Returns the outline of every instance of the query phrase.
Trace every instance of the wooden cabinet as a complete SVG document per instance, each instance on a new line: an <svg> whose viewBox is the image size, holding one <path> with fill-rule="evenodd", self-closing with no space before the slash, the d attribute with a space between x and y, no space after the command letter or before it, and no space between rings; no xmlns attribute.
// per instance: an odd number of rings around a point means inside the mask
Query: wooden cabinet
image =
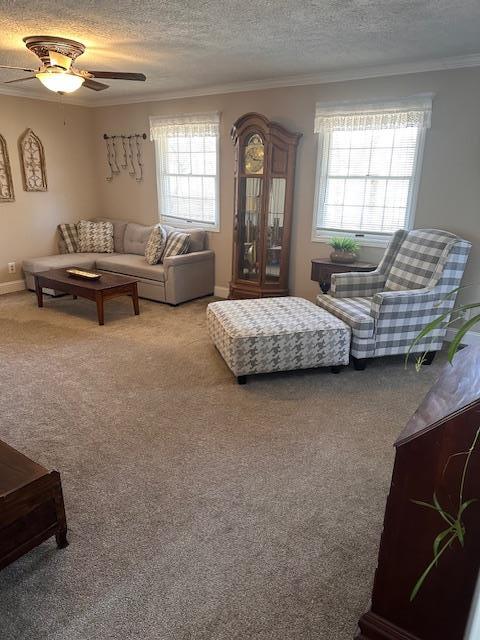
<svg viewBox="0 0 480 640"><path fill-rule="evenodd" d="M49 471L37 463L31 460L0 440L0 570L50 537L55 536L59 549L67 546L67 529L60 474L56 471Z"/></svg>
<svg viewBox="0 0 480 640"><path fill-rule="evenodd" d="M255 113L248 113L237 120L232 128L231 134L235 147L235 206L232 280L230 284L230 298L270 297L288 295L289 250L292 218L296 150L301 134L291 133L277 123L270 121L262 115Z"/></svg>
<svg viewBox="0 0 480 640"><path fill-rule="evenodd" d="M473 449L465 472L467 453L474 443L480 424L480 347L469 346L456 355L452 365L446 364L440 376L396 442L396 455L390 491L387 502L370 610L360 618L357 640L463 640L480 565L480 501L480 441ZM438 537L459 513L459 503L475 499L461 514L463 544L449 533ZM433 565L416 596L411 600L412 589L433 559L434 540L440 550L446 546L437 563ZM444 511L444 518L435 508L419 505L415 500L432 504L436 499Z"/></svg>

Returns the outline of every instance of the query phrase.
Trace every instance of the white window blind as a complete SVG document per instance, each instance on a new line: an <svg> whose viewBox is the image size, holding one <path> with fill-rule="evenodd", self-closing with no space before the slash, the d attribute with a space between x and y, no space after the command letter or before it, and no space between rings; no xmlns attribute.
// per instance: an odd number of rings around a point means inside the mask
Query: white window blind
<svg viewBox="0 0 480 640"><path fill-rule="evenodd" d="M400 228L408 228L413 221L413 210L420 169L420 161L425 129L430 126L431 96L421 96L394 103L381 103L365 105L316 105L315 131L319 134L319 151L314 222L314 235L322 235L338 231L362 235L387 235Z"/></svg>
<svg viewBox="0 0 480 640"><path fill-rule="evenodd" d="M219 113L201 113L178 116L155 116L150 118L150 129L151 139L155 142L159 215L161 220L173 224L192 224L212 229L218 228L218 163Z"/></svg>

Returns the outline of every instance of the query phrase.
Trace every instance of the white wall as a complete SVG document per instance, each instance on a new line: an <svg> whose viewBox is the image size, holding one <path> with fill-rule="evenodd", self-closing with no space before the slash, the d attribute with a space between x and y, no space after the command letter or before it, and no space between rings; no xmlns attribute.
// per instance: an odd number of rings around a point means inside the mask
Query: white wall
<svg viewBox="0 0 480 640"><path fill-rule="evenodd" d="M93 119L93 110L80 107L64 106L59 103L4 96L0 96L0 132L6 140L12 172L15 194L15 202L0 203L0 283L22 279L21 266L22 260L32 257L52 254L56 249L56 225L62 222L76 221L81 217L91 217L97 214L99 204L97 190L96 164L94 158L94 137L91 124ZM45 150L48 190L44 192L24 192L23 187L18 148L18 139L27 128L31 128L40 137ZM17 261L17 274L7 273L7 262Z"/></svg>

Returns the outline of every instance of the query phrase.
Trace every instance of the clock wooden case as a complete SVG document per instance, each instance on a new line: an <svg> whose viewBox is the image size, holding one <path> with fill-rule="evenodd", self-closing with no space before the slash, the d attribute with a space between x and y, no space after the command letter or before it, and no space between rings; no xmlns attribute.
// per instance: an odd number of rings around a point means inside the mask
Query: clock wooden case
<svg viewBox="0 0 480 640"><path fill-rule="evenodd" d="M232 127L231 134L235 147L235 206L232 280L230 284L230 298L246 298L284 296L288 295L289 251L292 217L296 151L301 134L290 132L280 125L257 113L248 113L239 118Z"/></svg>

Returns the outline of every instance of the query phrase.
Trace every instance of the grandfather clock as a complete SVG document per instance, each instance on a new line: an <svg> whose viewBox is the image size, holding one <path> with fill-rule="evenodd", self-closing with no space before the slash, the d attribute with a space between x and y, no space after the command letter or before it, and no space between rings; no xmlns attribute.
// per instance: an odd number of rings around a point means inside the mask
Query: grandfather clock
<svg viewBox="0 0 480 640"><path fill-rule="evenodd" d="M249 298L283 296L288 295L289 250L292 218L296 150L301 134L290 132L278 124L257 113L249 113L236 120L230 133L235 146L235 206L232 280L230 284L230 298Z"/></svg>

